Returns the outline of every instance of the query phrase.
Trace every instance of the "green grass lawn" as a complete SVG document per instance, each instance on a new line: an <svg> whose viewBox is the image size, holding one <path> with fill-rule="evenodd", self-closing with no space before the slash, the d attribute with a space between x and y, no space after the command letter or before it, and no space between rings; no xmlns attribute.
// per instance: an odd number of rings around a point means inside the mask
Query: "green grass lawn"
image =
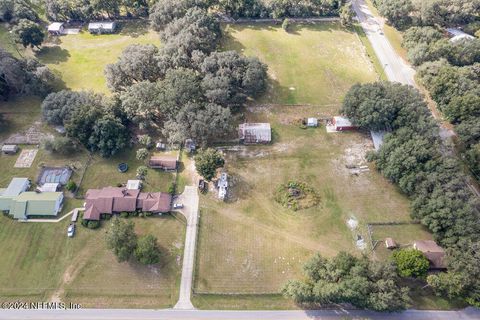
<svg viewBox="0 0 480 320"><path fill-rule="evenodd" d="M87 189L100 188L110 186L116 187L119 184L125 184L130 179L136 179L136 169L140 166L146 165L146 161L136 160L136 152L137 148L128 148L123 151L110 158L104 158L98 155L94 155L86 172L80 190L80 194L84 194ZM157 191L167 192L169 187L174 181L174 173L170 172L165 172L161 170L148 168L147 175L143 183L143 190L146 191L159 192ZM118 171L118 164L123 162L127 163L129 168L127 172L123 173ZM174 151L169 153L175 155L178 153Z"/></svg>
<svg viewBox="0 0 480 320"><path fill-rule="evenodd" d="M112 253L107 250L104 239L105 227L97 230L89 230L78 224L75 238L67 238L66 231L69 219L56 223L22 223L0 216L0 270L0 301L13 301L17 299L24 301L48 301L54 295L69 301L82 304L83 307L106 306L127 307L131 306L144 307L170 307L177 298L177 287L180 268L177 262L177 256L181 256L184 233L184 224L170 216L145 218L134 218L138 234L151 233L157 236L162 253L162 261L156 266L142 266L133 262L125 263L118 263Z"/></svg>
<svg viewBox="0 0 480 320"><path fill-rule="evenodd" d="M311 25L293 25L290 32L286 32L279 26L257 24L253 26L249 25L226 25L225 34L224 48L236 50L250 56L255 56L259 58L269 66L270 86L268 92L260 102L265 103L288 104L312 104L321 106L326 113L337 109L349 87L355 83L374 81L377 77L365 49L355 33L341 27L339 23L325 22Z"/></svg>
<svg viewBox="0 0 480 320"><path fill-rule="evenodd" d="M108 91L105 80L104 71L106 65L115 62L121 53L128 45L135 44L144 44L151 43L158 46L160 41L157 33L147 29L145 23L127 23L119 33L108 35L91 35L88 31L84 31L77 35L68 35L54 38L42 47L41 51L36 54L37 58L60 76L63 81L65 86L73 90L92 90L107 93Z"/></svg>

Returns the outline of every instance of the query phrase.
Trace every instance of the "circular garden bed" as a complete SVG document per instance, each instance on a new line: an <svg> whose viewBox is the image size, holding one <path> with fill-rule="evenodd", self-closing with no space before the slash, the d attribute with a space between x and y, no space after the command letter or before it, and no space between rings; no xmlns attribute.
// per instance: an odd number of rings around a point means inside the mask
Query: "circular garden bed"
<svg viewBox="0 0 480 320"><path fill-rule="evenodd" d="M320 198L315 190L304 182L292 181L287 182L289 183L279 185L275 192L275 199L278 203L287 208L291 209L295 211L312 207L318 205L320 201Z"/></svg>

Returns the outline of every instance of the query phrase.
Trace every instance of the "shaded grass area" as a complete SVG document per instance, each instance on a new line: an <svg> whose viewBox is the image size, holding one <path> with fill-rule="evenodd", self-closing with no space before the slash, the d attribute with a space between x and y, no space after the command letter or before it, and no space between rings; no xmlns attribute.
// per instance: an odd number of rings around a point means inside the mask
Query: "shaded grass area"
<svg viewBox="0 0 480 320"><path fill-rule="evenodd" d="M66 87L75 90L90 90L107 93L108 91L104 74L105 65L115 62L121 53L128 45L137 44L150 44L160 45L158 34L148 29L146 22L132 22L124 25L119 32L115 34L93 35L84 30L79 35L69 35L53 38L50 43L46 44L36 55L39 60L61 77Z"/></svg>
<svg viewBox="0 0 480 320"><path fill-rule="evenodd" d="M29 128L35 121L40 120L41 110L40 106L42 101L41 98L35 97L16 97L12 98L8 101L0 101L0 114L4 120L0 124L0 142L7 138L12 134L23 131Z"/></svg>
<svg viewBox="0 0 480 320"><path fill-rule="evenodd" d="M107 307L126 307L130 306L143 307L169 307L177 298L178 279L180 268L176 261L182 251L184 232L184 224L170 216L135 219L137 233L152 233L158 238L163 260L156 266L142 266L135 263L118 263L105 245L104 234L105 229L90 230L78 225L75 238L67 238L66 233L69 219L56 223L22 223L0 216L0 270L0 301L13 301L17 299L24 301L49 301L54 293L58 292L59 288L65 289L61 297L68 302L80 303L84 307L102 306ZM128 295L128 299L121 299Z"/></svg>
<svg viewBox="0 0 480 320"><path fill-rule="evenodd" d="M350 86L358 82L365 82L374 81L376 77L373 67L369 62L362 44L358 39L355 33L343 28L338 22L323 22L315 24L300 24L292 25L290 32L286 32L279 26L274 26L267 24L243 25L226 25L223 48L227 50L235 50L243 53L248 56L255 56L267 64L269 68L270 84L267 93L260 99L259 103L295 104L311 104L320 105L325 111L329 112L337 109L344 95Z"/></svg>
<svg viewBox="0 0 480 320"><path fill-rule="evenodd" d="M403 221L409 219L408 200L392 185L374 170L358 176L351 176L345 166L345 159L358 152L362 153L372 148L369 138L359 133L345 133L327 134L324 127L304 130L292 124L297 117L304 117L316 111L315 107L271 107L260 112L247 114L247 120L251 122L271 122L275 135L275 144L267 146L250 146L238 152L226 152L226 169L231 178L231 201L225 203L218 201L213 190L201 199L201 220L199 237L195 289L195 293L278 293L282 285L289 279L300 277L302 264L316 251L325 256L332 256L341 250L361 254L355 245L355 234L350 231L346 224L347 219L353 216L362 224L372 221ZM311 208L294 212L275 202L274 195L277 186L293 179L303 181L319 191L320 204ZM358 230L364 236L363 230Z"/></svg>
<svg viewBox="0 0 480 320"><path fill-rule="evenodd" d="M21 58L20 57L19 51L10 33L9 32L5 23L0 23L0 47L10 53L17 58Z"/></svg>

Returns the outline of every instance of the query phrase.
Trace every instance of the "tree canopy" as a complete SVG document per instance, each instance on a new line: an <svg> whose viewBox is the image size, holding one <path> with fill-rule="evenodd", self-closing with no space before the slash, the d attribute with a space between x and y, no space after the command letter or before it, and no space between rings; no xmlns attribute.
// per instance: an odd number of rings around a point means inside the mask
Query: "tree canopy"
<svg viewBox="0 0 480 320"><path fill-rule="evenodd" d="M214 178L216 174L216 170L224 165L224 161L223 156L216 150L211 148L207 148L209 149L200 150L195 157L195 164L197 172L208 181L210 181Z"/></svg>
<svg viewBox="0 0 480 320"><path fill-rule="evenodd" d="M14 95L35 95L44 96L53 90L53 88L56 78L52 72L48 68L41 64L37 60L29 59L17 59L0 47L0 99L7 100Z"/></svg>
<svg viewBox="0 0 480 320"><path fill-rule="evenodd" d="M40 25L32 21L24 19L22 19L12 28L12 32L15 34L15 40L20 43L25 47L31 46L29 47L33 48L34 47L39 48L43 41L45 37L45 35Z"/></svg>
<svg viewBox="0 0 480 320"><path fill-rule="evenodd" d="M119 218L114 218L108 230L106 235L106 239L107 247L112 250L116 257L119 262L128 261L133 254L137 245L137 236L134 230L134 224L131 220L126 222Z"/></svg>
<svg viewBox="0 0 480 320"><path fill-rule="evenodd" d="M155 264L160 261L160 252L158 246L157 239L152 235L148 234L141 237L138 240L137 246L134 252L135 258L141 263L145 265Z"/></svg>
<svg viewBox="0 0 480 320"><path fill-rule="evenodd" d="M380 311L396 311L405 309L409 305L408 289L399 285L399 281L394 264L373 261L365 257L357 258L348 253L340 252L335 258L327 259L318 254L314 255L304 266L305 280L288 281L282 289L285 296L293 298L298 303L311 303L327 305L339 303L350 303L359 308L370 309Z"/></svg>

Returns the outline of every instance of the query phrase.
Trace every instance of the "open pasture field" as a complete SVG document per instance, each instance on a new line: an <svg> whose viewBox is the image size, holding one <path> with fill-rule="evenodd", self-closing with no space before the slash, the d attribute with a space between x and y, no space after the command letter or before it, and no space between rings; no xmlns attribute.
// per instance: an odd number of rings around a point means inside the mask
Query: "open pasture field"
<svg viewBox="0 0 480 320"><path fill-rule="evenodd" d="M105 247L105 228L109 221L104 221L102 229L90 230L78 225L75 238L67 238L66 231L69 219L56 223L21 223L2 216L0 220L0 270L0 301L14 301L18 299L22 301L47 301L60 298L64 301L78 303L85 307L147 307L152 308L171 307L178 297L177 291L184 236L184 224L171 216L143 218L134 218L138 234L151 233L157 237L162 253L161 261L158 265L144 266L134 263L118 263L112 253Z"/></svg>
<svg viewBox="0 0 480 320"><path fill-rule="evenodd" d="M319 106L326 112L331 112L338 109L347 90L355 83L375 81L378 77L357 34L344 28L338 22L324 22L315 24L300 24L291 26L291 31L287 33L281 27L266 24L244 25L226 25L223 48L241 52L248 56L256 56L269 66L270 85L267 93L258 103L291 104L311 104Z"/></svg>
<svg viewBox="0 0 480 320"><path fill-rule="evenodd" d="M50 42L45 44L36 56L39 60L60 76L66 88L74 90L92 90L98 92L108 93L104 73L105 65L115 62L121 53L128 45L135 44L145 44L149 43L159 45L160 41L157 33L148 29L146 22L129 22L124 24L120 31L114 34L93 35L84 30L80 33L75 35L69 35L52 38Z"/></svg>
<svg viewBox="0 0 480 320"><path fill-rule="evenodd" d="M370 171L355 175L351 174L346 164L366 164L364 157L366 151L372 149L372 144L368 136L357 132L328 134L323 126L315 129L302 129L294 123L296 118L309 116L316 111L314 107L286 107L262 108L246 115L249 122L270 122L273 128L274 144L266 146L253 146L241 147L236 151L226 151L226 170L231 177L231 200L224 203L216 199L216 192L210 188L210 192L201 198L201 217L195 290L200 293L277 293L286 280L300 276L302 263L313 253L318 251L326 256L332 256L341 250L361 254L355 243L356 236L360 235L367 241L366 222L409 221L409 201L402 195L369 164ZM278 186L291 180L302 181L314 188L320 197L320 205L295 212L280 205L274 199L274 193ZM353 232L346 223L351 217L359 223L357 229ZM370 253L371 247L367 244L366 253Z"/></svg>

